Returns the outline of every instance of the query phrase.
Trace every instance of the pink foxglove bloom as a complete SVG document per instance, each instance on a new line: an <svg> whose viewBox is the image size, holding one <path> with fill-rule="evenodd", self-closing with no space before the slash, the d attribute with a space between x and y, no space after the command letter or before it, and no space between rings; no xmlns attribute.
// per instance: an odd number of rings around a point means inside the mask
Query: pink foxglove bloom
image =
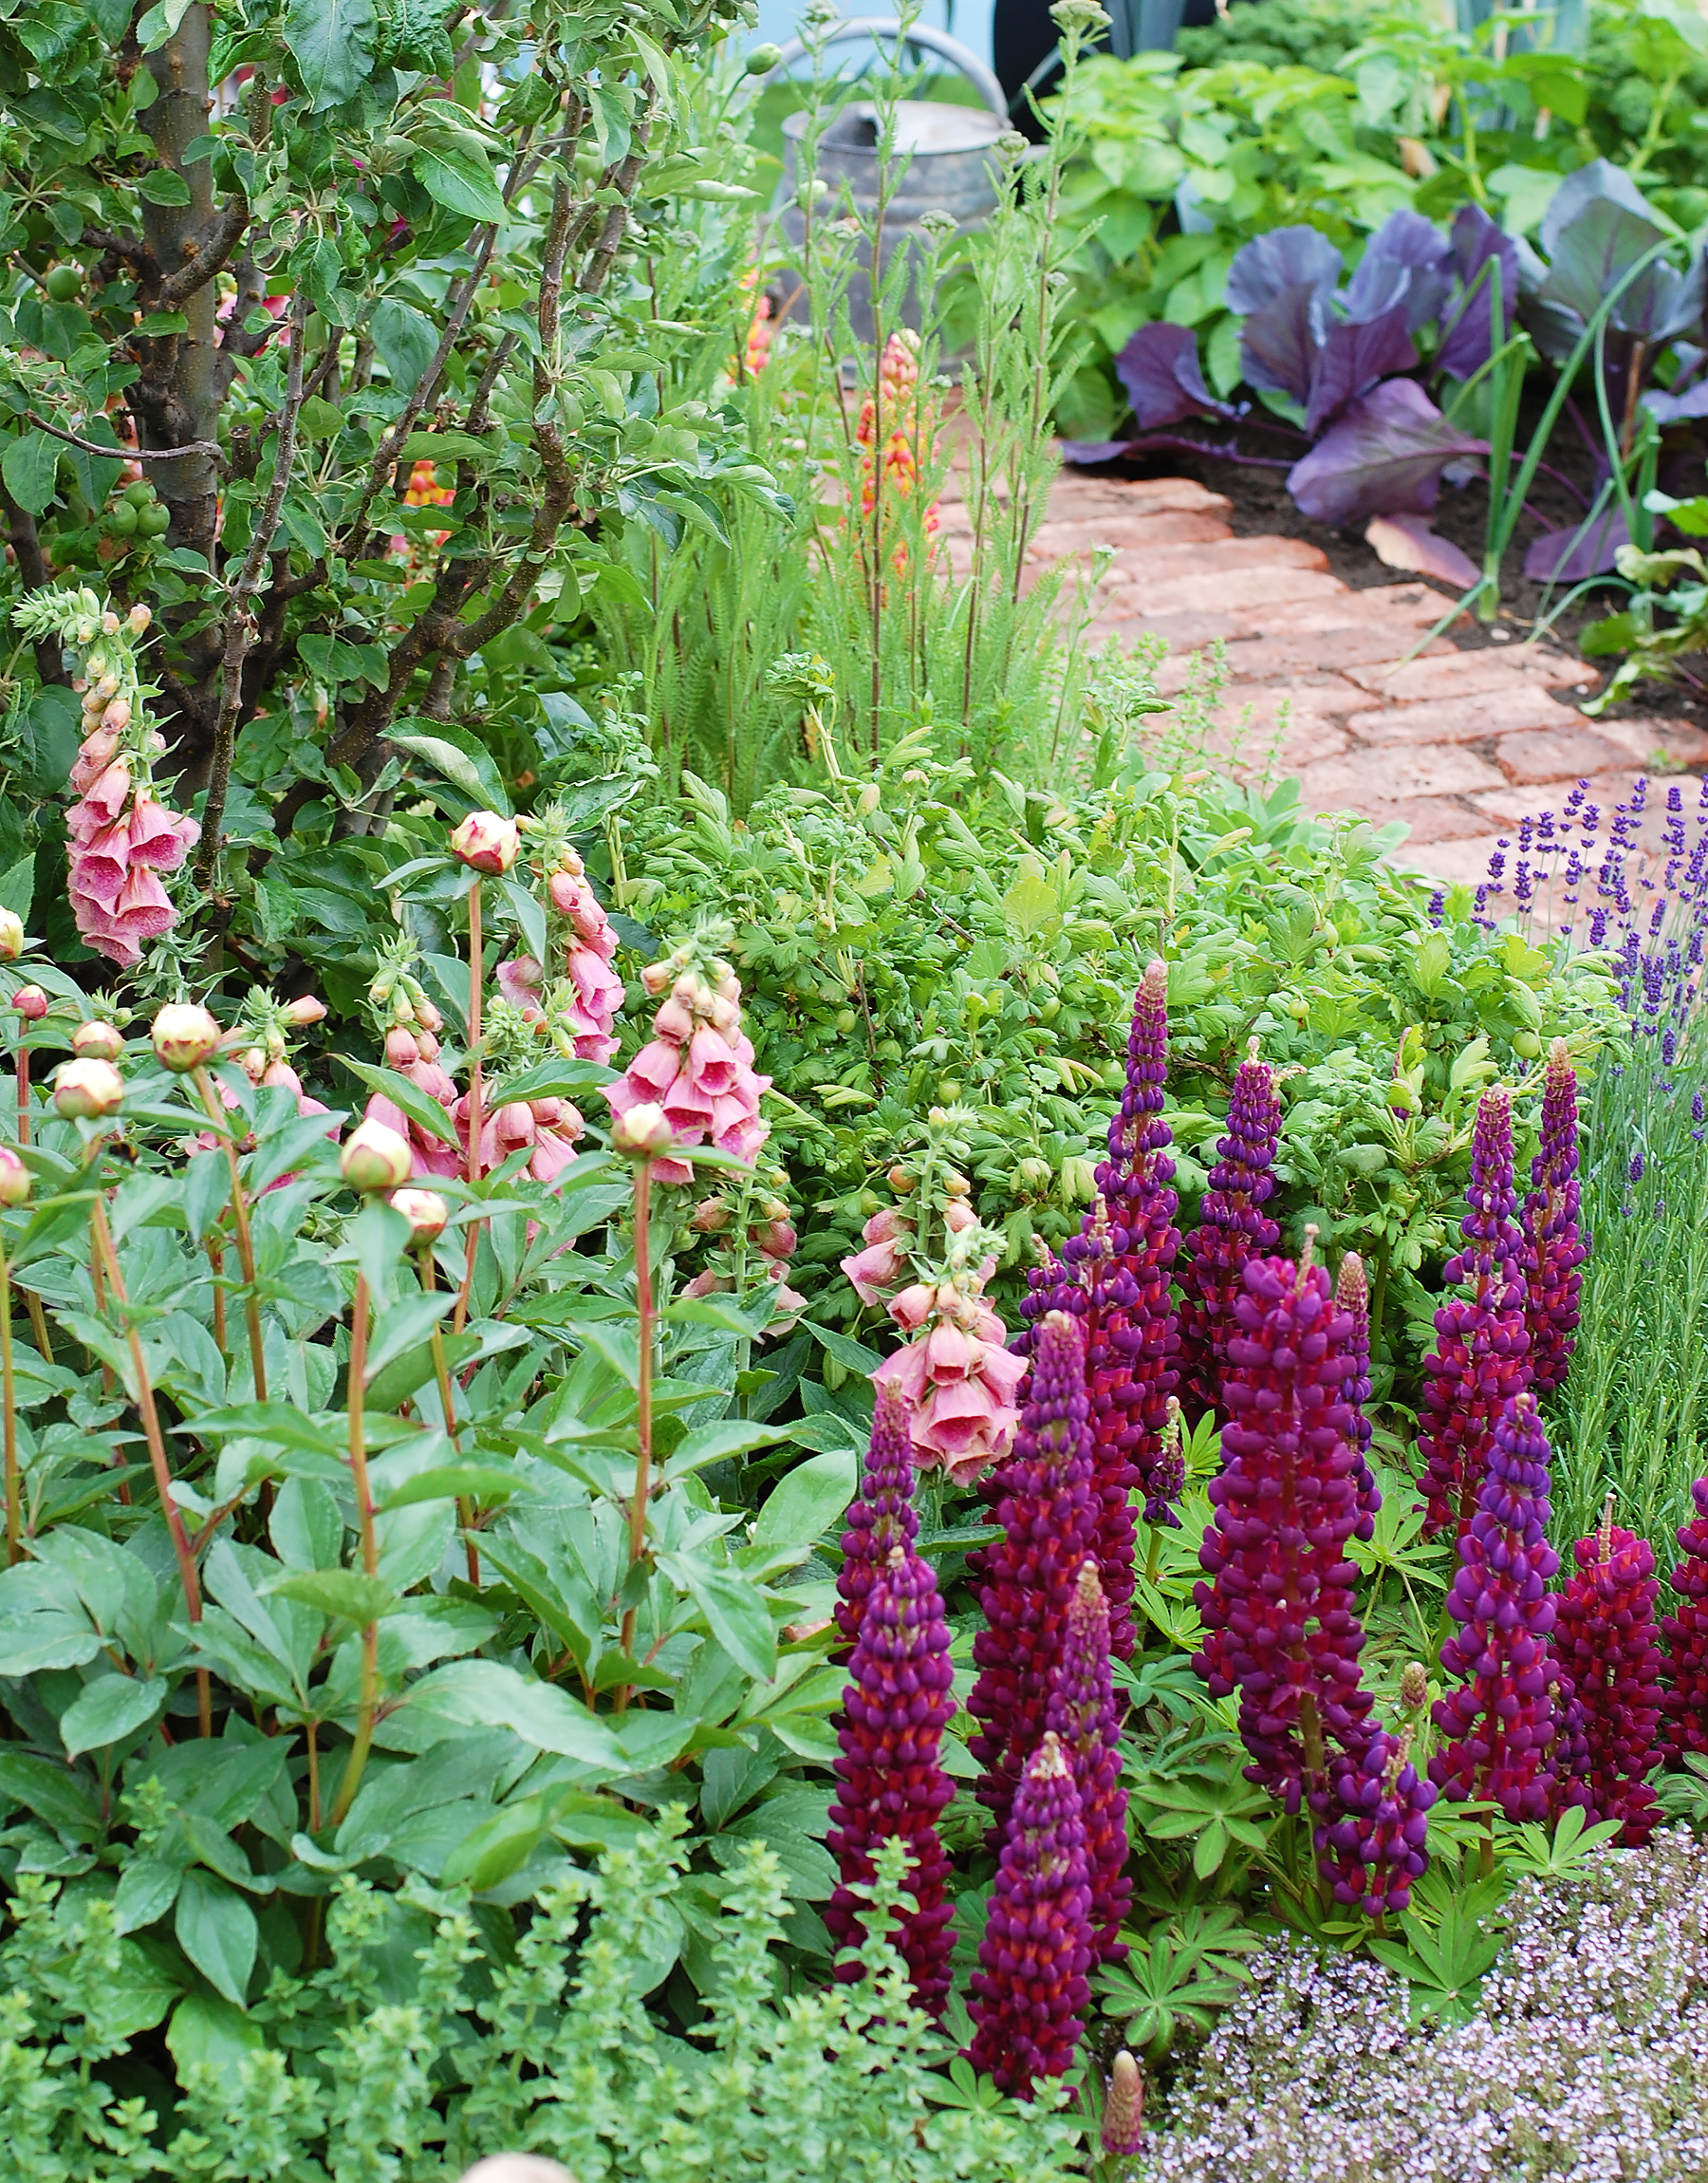
<svg viewBox="0 0 1708 2183"><path fill-rule="evenodd" d="M864 1306L882 1305L909 1266L906 1246L912 1230L897 1208L885 1206L866 1220L862 1231L864 1249L840 1260L841 1267Z"/></svg>
<svg viewBox="0 0 1708 2183"><path fill-rule="evenodd" d="M1028 1368L1006 1348L1006 1328L983 1297L945 1280L934 1288L921 1283L902 1292L890 1308L904 1327L910 1323L898 1307L914 1308L916 1288L925 1302L915 1339L884 1359L872 1377L878 1385L893 1385L909 1404L914 1462L919 1469L942 1468L955 1483L967 1483L1009 1453L1019 1419L1015 1394Z"/></svg>
<svg viewBox="0 0 1708 2183"><path fill-rule="evenodd" d="M692 972L678 976L656 1015L653 1038L634 1056L621 1079L601 1089L618 1119L639 1107L656 1107L665 1115L675 1143L687 1148L710 1143L751 1166L770 1130L760 1115L760 1102L771 1080L754 1073L752 1044L740 1028L738 980L726 972L715 988ZM694 1175L689 1162L662 1157L654 1162L654 1179L664 1184L688 1184Z"/></svg>
<svg viewBox="0 0 1708 2183"><path fill-rule="evenodd" d="M1029 2098L1037 2079L1064 2075L1072 2064L1089 1998L1087 1977L1093 1959L1091 1907L1080 1802L1068 1756L1050 1733L1030 1758L1019 1786L1003 1843L969 2005L975 2031L967 2058L1011 2097Z"/></svg>
<svg viewBox="0 0 1708 2183"><path fill-rule="evenodd" d="M536 1182L548 1185L574 1157L585 1125L576 1107L562 1098L545 1098L532 1101L490 1101L482 1107L481 1171L488 1175L524 1147L529 1154L525 1170ZM467 1157L470 1104L466 1093L458 1097L451 1111ZM463 1164L454 1156L454 1171L461 1171Z"/></svg>
<svg viewBox="0 0 1708 2183"><path fill-rule="evenodd" d="M952 1871L936 1824L954 1789L940 1763L941 1740L956 1708L950 1635L931 1566L908 1546L897 1540L873 1574L848 1673L839 1728L838 1791L830 1809L826 1845L839 1861L840 1881L825 1912L825 1924L838 1948L854 1949L864 1939L864 1902L851 1891L875 1877L875 1852L885 1839L900 1838L910 1856L906 1886L916 1907L903 1913L896 1938L921 2009L940 2017L949 1993L952 1912L946 1894ZM864 1968L856 1961L837 1966L839 1978L858 1979Z"/></svg>
<svg viewBox="0 0 1708 2183"><path fill-rule="evenodd" d="M564 849L561 863L548 875L548 896L553 910L567 923L567 932L564 942L566 972L570 991L565 1011L565 1027L580 1058L608 1063L616 1048L613 1025L623 999L623 983L612 967L618 944L617 935L586 879L582 860L573 849Z"/></svg>
<svg viewBox="0 0 1708 2183"><path fill-rule="evenodd" d="M177 868L200 835L195 821L168 811L144 785L129 801L133 776L128 764L115 760L103 769L66 817L69 899L80 934L92 949L123 967L134 967L140 960L143 944L169 930L177 913L158 874Z"/></svg>
<svg viewBox="0 0 1708 2183"><path fill-rule="evenodd" d="M1067 1314L1050 1314L1037 1326L1028 1402L1013 1456L983 1484L1001 1536L969 1557L987 1627L974 1636L974 1661L979 1672L968 1703L978 1728L968 1748L983 1769L976 1795L993 1816L992 1845L998 1845L1023 1769L1046 1732L1080 1570L1096 1546L1098 1507L1093 1476L1083 1343L1077 1322Z"/></svg>

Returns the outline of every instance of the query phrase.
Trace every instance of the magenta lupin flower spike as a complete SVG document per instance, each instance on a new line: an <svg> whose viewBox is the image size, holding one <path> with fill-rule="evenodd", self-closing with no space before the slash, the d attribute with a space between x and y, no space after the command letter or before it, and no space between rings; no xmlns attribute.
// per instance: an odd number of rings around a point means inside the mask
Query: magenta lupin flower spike
<svg viewBox="0 0 1708 2183"><path fill-rule="evenodd" d="M1459 1565L1445 1606L1457 1630L1441 1645L1440 1663L1455 1685L1437 1702L1432 1716L1442 1739L1429 1763L1430 1779L1450 1801L1493 1800L1511 1820L1537 1820L1549 1816L1550 1754L1557 1726L1550 1642L1557 1603L1547 1588L1558 1567L1558 1558L1547 1541L1550 1452L1532 1395L1523 1391L1507 1402L1498 1420L1476 1513L1458 1540Z"/></svg>
<svg viewBox="0 0 1708 2183"><path fill-rule="evenodd" d="M1323 1789L1332 1750L1365 1751L1371 1699L1360 1683L1359 1658L1365 1637L1352 1606L1356 1571L1344 1554L1362 1519L1356 1490L1361 1460L1350 1441L1352 1417L1344 1396L1349 1321L1335 1307L1325 1270L1307 1255L1297 1266L1280 1258L1252 1259L1245 1267L1224 1391L1230 1418L1220 1437L1225 1468L1208 1488L1216 1514L1199 1549L1208 1581L1195 1587L1207 1642L1194 1661L1215 1696L1239 1691L1239 1731L1253 1763L1245 1771L1296 1812L1305 1795Z"/></svg>
<svg viewBox="0 0 1708 2183"><path fill-rule="evenodd" d="M1397 1736L1380 1729L1370 1737L1361 1756L1338 1751L1330 1763L1327 1792L1314 1801L1320 1808L1314 1838L1319 1866L1338 1901L1372 1918L1409 1908L1412 1885L1427 1868L1427 1813L1439 1794L1432 1782L1420 1778L1409 1756L1414 1733L1408 1726Z"/></svg>
<svg viewBox="0 0 1708 2183"><path fill-rule="evenodd" d="M836 1583L838 1597L833 1618L847 1647L858 1640L862 1611L876 1570L886 1562L890 1550L896 1543L911 1548L919 1534L919 1520L913 1498L914 1479L908 1408L902 1392L888 1383L880 1383L875 1390L874 1418L859 1497L849 1509L841 1543L844 1559Z"/></svg>
<svg viewBox="0 0 1708 2183"><path fill-rule="evenodd" d="M1462 1535L1471 1522L1502 1407L1530 1384L1529 1337L1525 1322L1525 1290L1520 1268L1521 1232L1513 1217L1515 1202L1510 1096L1498 1084L1482 1093L1475 1128L1467 1214L1460 1225L1465 1246L1443 1268L1447 1284L1467 1283L1470 1294L1449 1297L1435 1314L1438 1346L1425 1359L1419 1448L1425 1461L1420 1483L1428 1504L1425 1537L1453 1525Z"/></svg>
<svg viewBox="0 0 1708 2183"><path fill-rule="evenodd" d="M1669 1584L1680 1600L1676 1612L1662 1618L1662 1627L1667 1648L1662 1731L1667 1764L1677 1768L1687 1752L1708 1753L1708 1479L1698 1479L1691 1487L1697 1516L1676 1532L1682 1558L1673 1569Z"/></svg>
<svg viewBox="0 0 1708 2183"><path fill-rule="evenodd" d="M975 2031L967 2058L1011 2097L1029 2098L1037 2080L1064 2075L1072 2063L1088 1999L1087 1974L1093 1960L1090 1898L1079 1801L1069 1760L1052 1733L1030 1758L1014 1801L968 2002Z"/></svg>
<svg viewBox="0 0 1708 2183"><path fill-rule="evenodd" d="M1374 1519L1382 1501L1367 1456L1374 1429L1367 1409L1373 1387L1368 1286L1363 1260L1357 1252L1347 1251L1341 1261L1336 1283L1336 1304L1349 1321L1346 1353L1348 1371L1342 1390L1352 1413L1352 1442L1360 1458L1358 1491L1362 1521L1355 1536L1364 1540L1373 1536Z"/></svg>
<svg viewBox="0 0 1708 2183"><path fill-rule="evenodd" d="M931 1565L898 1542L872 1574L838 1726L837 1795L830 1808L826 1845L839 1863L839 1883L825 1912L825 1923L839 1949L857 1949L864 1937L864 1898L852 1891L874 1880L876 1847L892 1837L903 1840L911 1860L906 1885L916 1906L902 1915L897 1939L921 2008L939 2017L948 1996L953 1940L947 1889L951 1870L936 1824L954 1789L940 1764L941 1738L956 1709L950 1635ZM838 1967L838 1977L853 1980L863 1973L857 1960Z"/></svg>
<svg viewBox="0 0 1708 2183"><path fill-rule="evenodd" d="M993 1516L1003 1535L969 1558L987 1626L974 1637L974 1658L978 1673L968 1704L980 1727L969 1740L969 1751L984 1769L975 1794L993 1816L992 1845L998 1843L1023 1770L1046 1732L1049 1705L1079 1569L1097 1543L1097 1503L1092 1483L1083 1341L1075 1320L1053 1313L1038 1323L1030 1394L1013 1453L994 1475Z"/></svg>
<svg viewBox="0 0 1708 2183"><path fill-rule="evenodd" d="M1532 1164L1532 1188L1521 1210L1522 1256L1532 1388L1543 1394L1565 1380L1578 1325L1583 1263L1587 1255L1579 1225L1577 1080L1563 1037L1550 1042L1543 1096L1539 1149Z"/></svg>
<svg viewBox="0 0 1708 2183"><path fill-rule="evenodd" d="M1646 1778L1661 1759L1662 1657L1654 1608L1659 1589L1652 1549L1646 1540L1611 1522L1611 1495L1601 1528L1573 1546L1575 1566L1559 1596L1551 1650L1571 1683L1587 1749L1587 1788L1596 1818L1622 1821L1621 1845L1644 1847L1662 1813Z"/></svg>
<svg viewBox="0 0 1708 2183"><path fill-rule="evenodd" d="M1068 1613L1061 1653L1048 1708L1048 1726L1069 1755L1080 1800L1092 1906L1093 1944L1102 1962L1119 1962L1128 1951L1119 1935L1131 1903L1126 1824L1127 1794L1121 1784L1120 1718L1114 1694L1108 1636L1109 1619L1095 1560L1088 1557L1081 1567Z"/></svg>
<svg viewBox="0 0 1708 2183"><path fill-rule="evenodd" d="M1248 1058L1237 1068L1231 1092L1226 1132L1217 1143L1217 1164L1211 1169L1197 1227L1186 1240L1180 1280L1180 1394L1189 1418L1219 1411L1228 1339L1233 1331L1243 1265L1250 1257L1272 1254L1279 1241L1279 1225L1262 1209L1276 1188L1273 1166L1281 1120L1272 1070L1256 1056L1256 1040Z"/></svg>

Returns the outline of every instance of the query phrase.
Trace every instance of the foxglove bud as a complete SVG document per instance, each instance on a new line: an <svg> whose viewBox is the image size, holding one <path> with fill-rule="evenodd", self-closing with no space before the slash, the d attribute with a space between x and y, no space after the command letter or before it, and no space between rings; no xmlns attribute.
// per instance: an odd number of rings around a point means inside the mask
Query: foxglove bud
<svg viewBox="0 0 1708 2183"><path fill-rule="evenodd" d="M365 1119L353 1130L341 1148L340 1166L344 1181L354 1189L364 1194L399 1189L407 1184L414 1163L407 1140L384 1123Z"/></svg>
<svg viewBox="0 0 1708 2183"><path fill-rule="evenodd" d="M293 1028L306 1028L324 1020L328 1013L324 1000L312 995L304 995L287 1003L282 1013L284 1023Z"/></svg>
<svg viewBox="0 0 1708 2183"><path fill-rule="evenodd" d="M150 1029L154 1052L163 1067L176 1073L187 1073L204 1064L218 1049L222 1032L208 1009L195 1004L169 1004L158 1011Z"/></svg>
<svg viewBox="0 0 1708 2183"><path fill-rule="evenodd" d="M452 832L450 845L453 854L468 868L483 874L500 875L508 872L515 863L520 848L520 833L515 821L490 811L470 813Z"/></svg>
<svg viewBox="0 0 1708 2183"><path fill-rule="evenodd" d="M117 1112L122 1103L124 1083L117 1069L103 1060L80 1058L62 1065L55 1073L54 1107L62 1117L75 1119L100 1119Z"/></svg>

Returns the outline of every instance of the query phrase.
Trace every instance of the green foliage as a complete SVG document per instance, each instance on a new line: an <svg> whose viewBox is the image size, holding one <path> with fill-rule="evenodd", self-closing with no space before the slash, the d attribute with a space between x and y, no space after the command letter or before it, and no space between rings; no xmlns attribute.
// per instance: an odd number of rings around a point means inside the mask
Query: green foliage
<svg viewBox="0 0 1708 2183"><path fill-rule="evenodd" d="M778 1995L773 1960L789 1894L777 1856L758 1842L744 1845L719 1894L694 1916L706 1971L706 2012L686 2039L661 2034L642 2001L660 1925L684 1904L682 1813L673 1806L586 1872L554 1880L513 1942L459 1892L414 1882L388 1897L356 1877L341 1879L328 1906L326 1964L296 1977L278 1970L250 2016L195 1995L179 2003L167 2037L181 2089L132 2057L136 2041L163 2016L175 1990L135 1943L119 1936L110 1901L34 1874L19 1882L0 1956L0 2123L21 2174L84 2174L131 2183L152 2175L320 2183L439 2183L492 2149L536 2151L564 2161L584 2183L626 2183L667 2161L672 2183L728 2183L758 2173L780 2183L836 2175L907 2183L1052 2183L1070 2174L1079 2132L1046 2097L1030 2108L957 2102L934 2069L944 2043L918 2010L877 1915L859 1980L809 1996ZM890 1854L873 1895L879 1912L894 1908L901 1887L900 1859Z"/></svg>

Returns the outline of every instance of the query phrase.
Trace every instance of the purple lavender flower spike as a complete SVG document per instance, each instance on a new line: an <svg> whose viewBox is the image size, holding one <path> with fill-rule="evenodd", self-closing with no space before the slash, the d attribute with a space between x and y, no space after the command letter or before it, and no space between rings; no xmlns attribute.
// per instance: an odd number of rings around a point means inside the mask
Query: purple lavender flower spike
<svg viewBox="0 0 1708 2183"><path fill-rule="evenodd" d="M1065 1314L1051 1314L1038 1324L1027 1407L1012 1454L993 1475L990 1497L1002 1536L969 1558L987 1626L975 1636L974 1660L978 1672L968 1705L979 1726L968 1747L983 1769L976 1795L993 1815L992 1842L998 1844L1024 1768L1046 1732L1049 1705L1080 1566L1096 1550L1098 1504L1093 1483L1083 1340L1077 1323Z"/></svg>
<svg viewBox="0 0 1708 2183"><path fill-rule="evenodd" d="M1549 1644L1557 1606L1547 1587L1558 1569L1558 1557L1548 1543L1550 1451L1531 1393L1520 1391L1502 1407L1473 1521L1458 1539L1459 1565L1445 1606L1458 1632L1441 1645L1441 1666L1457 1683L1436 1703L1433 1718L1442 1739L1430 1763L1430 1780L1451 1801L1493 1800L1511 1820L1545 1819L1550 1803L1550 1754L1557 1730Z"/></svg>
<svg viewBox="0 0 1708 2183"><path fill-rule="evenodd" d="M1477 1111L1462 1234L1466 1247L1443 1268L1447 1284L1469 1282L1470 1296L1450 1297L1436 1313L1437 1347L1424 1360L1423 1420L1417 1441L1425 1464L1420 1482L1428 1502L1427 1537L1454 1524L1462 1535L1471 1522L1497 1420L1506 1402L1529 1385L1530 1368L1520 1259L1523 1238L1516 1222L1510 1094L1498 1084L1484 1092Z"/></svg>
<svg viewBox="0 0 1708 2183"><path fill-rule="evenodd" d="M1326 1271L1310 1262L1309 1250L1299 1266L1277 1257L1248 1261L1225 1393L1231 1419L1220 1438L1225 1467L1208 1489L1216 1514L1200 1546L1200 1563L1210 1580L1194 1589L1207 1640L1194 1663L1216 1697L1240 1692L1239 1731L1253 1763L1245 1771L1296 1812L1304 1796L1323 1789L1334 1747L1363 1756L1371 1697L1361 1686L1358 1661L1365 1638L1353 1608L1356 1569L1343 1555L1360 1521L1352 1415L1345 1398L1350 1322L1334 1305Z"/></svg>
<svg viewBox="0 0 1708 2183"><path fill-rule="evenodd" d="M1063 2076L1072 2064L1089 1998L1087 1976L1093 1959L1090 1889L1087 1883L1084 1830L1071 1765L1058 1739L1050 1733L1030 1761L1018 1790L1003 1846L968 2006L976 2030L966 2054L975 2069L992 2076L1001 2092L1027 2099L1038 2079Z"/></svg>
<svg viewBox="0 0 1708 2183"><path fill-rule="evenodd" d="M1122 1786L1119 1721L1111 1672L1108 1614L1094 1559L1087 1558L1081 1567L1067 1619L1062 1650L1048 1709L1048 1726L1070 1756L1085 1832L1094 1948L1104 1963L1120 1961L1129 1951L1119 1936L1131 1901L1131 1883L1125 1873L1128 1852L1126 1825L1127 1794Z"/></svg>
<svg viewBox="0 0 1708 2183"><path fill-rule="evenodd" d="M864 1899L852 1891L875 1878L875 1851L885 1838L900 1838L911 1857L906 1886L916 1907L903 1915L897 1938L920 2006L935 2019L948 2001L953 1937L947 1890L951 1868L936 1822L954 1791L939 1761L942 1736L956 1709L951 1642L934 1574L925 1559L898 1542L872 1575L839 1724L838 1789L826 1843L839 1863L839 1883L825 1912L826 1926L840 1950L856 1949L864 1938ZM858 1979L863 1969L857 1960L838 1967L838 1978Z"/></svg>
<svg viewBox="0 0 1708 2183"><path fill-rule="evenodd" d="M1218 1411L1227 1348L1246 1259L1272 1253L1279 1240L1279 1226L1263 1209L1275 1188L1273 1166L1281 1118L1272 1070L1257 1057L1256 1040L1235 1074L1225 1130L1217 1145L1218 1159L1209 1175L1197 1226L1187 1240L1179 1285L1180 1378L1183 1405L1193 1416Z"/></svg>
<svg viewBox="0 0 1708 2183"><path fill-rule="evenodd" d="M1414 1732L1408 1727L1396 1736L1380 1729L1371 1737L1361 1758L1337 1753L1314 1838L1319 1865L1337 1901L1373 1917L1408 1909L1412 1885L1427 1870L1427 1813L1439 1794L1434 1784L1419 1776L1409 1755Z"/></svg>
<svg viewBox="0 0 1708 2183"><path fill-rule="evenodd" d="M1564 1383L1578 1327L1583 1263L1587 1254L1579 1231L1578 1134L1577 1086L1565 1040L1557 1037L1550 1044L1544 1092L1539 1149L1532 1165L1532 1190L1525 1200L1521 1219L1531 1384L1541 1394Z"/></svg>
<svg viewBox="0 0 1708 2183"><path fill-rule="evenodd" d="M833 1620L849 1650L858 1640L863 1605L877 1570L887 1562L891 1549L898 1543L911 1550L919 1531L919 1520L913 1498L914 1480L907 1400L894 1385L881 1382L876 1390L874 1419L860 1493L847 1514L847 1527L840 1540L845 1560L836 1581L838 1598Z"/></svg>

